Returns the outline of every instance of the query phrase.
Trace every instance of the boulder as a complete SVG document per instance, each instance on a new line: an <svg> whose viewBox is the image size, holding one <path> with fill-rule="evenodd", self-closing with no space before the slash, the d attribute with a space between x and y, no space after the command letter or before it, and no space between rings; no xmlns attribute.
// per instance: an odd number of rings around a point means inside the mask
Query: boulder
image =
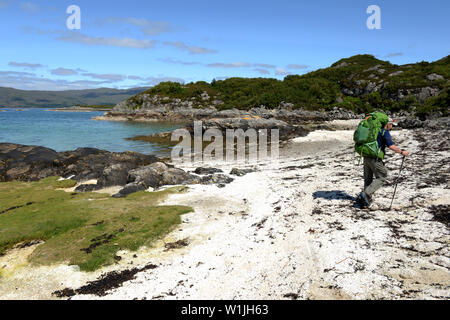
<svg viewBox="0 0 450 320"><path fill-rule="evenodd" d="M79 186L75 189L75 192L91 192L97 190L101 189L100 188L97 184L83 184Z"/></svg>
<svg viewBox="0 0 450 320"><path fill-rule="evenodd" d="M220 185L224 184L228 184L234 181L234 179L226 175L222 174L215 174L213 175L209 175L201 178L200 181L201 184L209 185L210 184L216 184Z"/></svg>
<svg viewBox="0 0 450 320"><path fill-rule="evenodd" d="M134 182L145 186L145 189L149 187L156 188L166 185L191 184L197 182L197 177L194 176L186 172L181 169L174 168L170 168L165 164L161 162L156 162L156 163L136 169L130 171L128 177L128 183Z"/></svg>
<svg viewBox="0 0 450 320"><path fill-rule="evenodd" d="M146 190L147 189L144 184L136 183L133 182L133 183L126 184L124 188L119 191L119 193L113 195L112 197L116 198L120 198L125 197L130 194L140 191Z"/></svg>
<svg viewBox="0 0 450 320"><path fill-rule="evenodd" d="M48 176L57 175L59 170L57 163L55 162L58 158L58 153L52 149L36 146L29 146L7 143L0 143L0 163L1 161L0 172L2 175L0 179L3 181L19 180L26 181L34 181L44 178Z"/></svg>
<svg viewBox="0 0 450 320"><path fill-rule="evenodd" d="M94 179L99 180L101 185L107 186L116 185L124 185L127 181L127 172L132 169L153 163L158 159L154 156L131 152L116 153L92 148L80 148L74 151L58 152L48 148L36 146L29 146L7 143L0 143L0 180L5 181L17 180L26 181L36 181L51 176L62 176L64 177L73 176L72 179L79 181Z"/></svg>
<svg viewBox="0 0 450 320"><path fill-rule="evenodd" d="M391 77L399 75L403 73L405 71L397 71L395 72L394 72L390 74L389 73L389 77Z"/></svg>
<svg viewBox="0 0 450 320"><path fill-rule="evenodd" d="M423 121L417 120L419 119L410 118L406 118L401 120L400 120L398 124L399 126L400 127L404 129L409 129L422 128L424 125Z"/></svg>
<svg viewBox="0 0 450 320"><path fill-rule="evenodd" d="M125 185L128 180L128 172L134 167L127 163L117 163L119 164L114 164L104 169L102 175L99 179L98 184L104 186L104 187L113 186Z"/></svg>
<svg viewBox="0 0 450 320"><path fill-rule="evenodd" d="M444 77L441 75L434 73L431 74L426 76L427 80L431 81L438 80L444 80Z"/></svg>
<svg viewBox="0 0 450 320"><path fill-rule="evenodd" d="M372 93L378 91L376 83L372 82L369 81L365 89L364 88L364 93Z"/></svg>
<svg viewBox="0 0 450 320"><path fill-rule="evenodd" d="M252 169L242 169L234 168L230 171L230 175L240 176L238 177L240 177L252 172L256 171Z"/></svg>
<svg viewBox="0 0 450 320"><path fill-rule="evenodd" d="M424 101L430 97L439 95L439 89L435 88L427 87L423 87L425 88L421 88L419 92L416 94L417 98L421 101Z"/></svg>
<svg viewBox="0 0 450 320"><path fill-rule="evenodd" d="M347 88L343 88L341 91L342 93L348 96L353 96L354 94L355 93L351 90Z"/></svg>
<svg viewBox="0 0 450 320"><path fill-rule="evenodd" d="M214 168L208 168L198 167L194 172L195 174L202 175L208 175L216 173L220 173L224 172L220 169Z"/></svg>

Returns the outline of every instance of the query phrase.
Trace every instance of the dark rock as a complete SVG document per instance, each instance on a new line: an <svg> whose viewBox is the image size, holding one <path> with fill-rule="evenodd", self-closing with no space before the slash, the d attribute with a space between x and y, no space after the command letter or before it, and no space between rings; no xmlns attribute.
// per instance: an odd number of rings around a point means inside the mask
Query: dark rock
<svg viewBox="0 0 450 320"><path fill-rule="evenodd" d="M424 121L410 117L402 119L399 122L399 126L404 129L413 129L422 128L430 130L440 130L449 129L450 127L450 117L443 117L441 118L424 120Z"/></svg>
<svg viewBox="0 0 450 320"><path fill-rule="evenodd" d="M58 158L58 154L54 150L47 148L36 146L29 146L6 143L0 143L0 173L2 174L1 179L3 181L20 180L38 180L54 173L57 169L54 164L54 161Z"/></svg>
<svg viewBox="0 0 450 320"><path fill-rule="evenodd" d="M104 186L104 187L113 186L125 185L128 180L128 174L129 170L134 169L134 166L127 163L120 163L109 166L103 170L103 173L98 182L98 184Z"/></svg>
<svg viewBox="0 0 450 320"><path fill-rule="evenodd" d="M403 120L399 121L399 127L403 128L404 129L409 129L422 128L424 125L423 121L421 121L417 119L409 118L405 118L407 119L401 119Z"/></svg>
<svg viewBox="0 0 450 320"><path fill-rule="evenodd" d="M200 168L195 168L197 169L193 172L196 174L201 175L207 175L216 173L220 173L224 172L220 169L214 168L206 168L198 167Z"/></svg>
<svg viewBox="0 0 450 320"><path fill-rule="evenodd" d="M83 184L79 186L74 190L77 192L91 192L97 190L101 189L100 188L98 185L94 184Z"/></svg>
<svg viewBox="0 0 450 320"><path fill-rule="evenodd" d="M171 185L188 184L192 184L198 181L197 177L194 176L186 172L181 169L175 168L170 168L165 172L164 172L162 176L161 185Z"/></svg>
<svg viewBox="0 0 450 320"><path fill-rule="evenodd" d="M215 175L211 175L205 176L200 179L200 183L203 184L216 184L220 185L224 184L228 184L234 181L234 179L226 175L222 174L213 174Z"/></svg>
<svg viewBox="0 0 450 320"><path fill-rule="evenodd" d="M431 81L440 80L444 80L444 77L441 75L434 73L431 74L426 76L427 80Z"/></svg>
<svg viewBox="0 0 450 320"><path fill-rule="evenodd" d="M424 121L424 127L428 129L435 130L441 130L450 129L450 117L442 117L444 118L432 119L431 119Z"/></svg>
<svg viewBox="0 0 450 320"><path fill-rule="evenodd" d="M158 188L160 185L163 173L169 168L165 164L160 162L156 162L156 163L136 169L130 171L128 175L128 182L132 182L141 183L149 187Z"/></svg>
<svg viewBox="0 0 450 320"><path fill-rule="evenodd" d="M169 185L188 184L194 183L199 180L194 176L180 169L167 167L167 165L161 162L157 162L150 165L129 171L128 182L134 182L142 184L147 187L158 188L165 185Z"/></svg>
<svg viewBox="0 0 450 320"><path fill-rule="evenodd" d="M146 190L147 188L144 184L136 183L129 183L122 189L117 194L113 195L113 197L118 198L125 197L130 194L140 191Z"/></svg>
<svg viewBox="0 0 450 320"><path fill-rule="evenodd" d="M239 176L240 177L252 172L254 172L254 170L252 169L243 169L233 168L230 172L231 175Z"/></svg>
<svg viewBox="0 0 450 320"><path fill-rule="evenodd" d="M403 89L399 89L396 95L392 97L393 100L398 101L403 100L411 96L415 97L415 98L421 102L423 102L427 99L431 97L438 96L441 92L439 88L431 87L422 87L424 88Z"/></svg>
<svg viewBox="0 0 450 320"><path fill-rule="evenodd" d="M0 181L9 181L13 180L30 181L36 181L51 176L61 176L66 177L71 176L75 180L80 181L92 179L98 179L102 186L122 185L126 184L129 170L156 162L157 158L151 155L146 155L133 152L126 152L120 153L110 152L93 148L80 148L74 151L58 152L48 148L36 146L29 146L7 143L0 143Z"/></svg>

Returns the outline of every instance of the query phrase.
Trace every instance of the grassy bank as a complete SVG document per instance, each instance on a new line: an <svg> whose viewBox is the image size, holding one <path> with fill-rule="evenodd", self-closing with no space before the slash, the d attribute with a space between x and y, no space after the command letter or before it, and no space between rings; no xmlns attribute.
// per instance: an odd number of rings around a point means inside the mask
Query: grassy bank
<svg viewBox="0 0 450 320"><path fill-rule="evenodd" d="M37 265L43 264L64 263L80 266L81 270L92 271L119 259L116 255L119 250L135 250L144 245L150 245L152 241L165 235L181 222L180 216L193 210L187 206L158 206L170 193L183 192L186 187L176 187L157 192L139 192L120 199L111 198L108 194L92 193L68 193L57 188L73 186L73 181L58 182L56 176L36 182L14 182L0 183L0 255L17 244L40 240L46 241L35 249L30 258L30 262Z"/></svg>

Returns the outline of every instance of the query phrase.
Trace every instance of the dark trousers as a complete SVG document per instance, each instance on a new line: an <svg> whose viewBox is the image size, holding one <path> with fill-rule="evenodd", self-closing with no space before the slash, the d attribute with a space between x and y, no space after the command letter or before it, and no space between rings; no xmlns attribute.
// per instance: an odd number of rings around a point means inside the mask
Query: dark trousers
<svg viewBox="0 0 450 320"><path fill-rule="evenodd" d="M366 157L364 157L364 191L365 195L371 199L373 195L386 181L388 174L387 168L385 166L382 160Z"/></svg>

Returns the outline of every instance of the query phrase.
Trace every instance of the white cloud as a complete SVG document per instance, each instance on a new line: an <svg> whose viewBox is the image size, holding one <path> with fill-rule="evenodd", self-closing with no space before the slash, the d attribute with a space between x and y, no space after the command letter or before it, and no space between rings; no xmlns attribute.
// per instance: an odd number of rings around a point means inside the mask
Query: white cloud
<svg viewBox="0 0 450 320"><path fill-rule="evenodd" d="M88 73L84 73L83 76L94 78L94 79L105 80L109 82L117 82L125 80L127 77L127 76L119 74L102 74Z"/></svg>
<svg viewBox="0 0 450 320"><path fill-rule="evenodd" d="M93 37L79 33L66 33L55 39L62 41L78 43L89 45L112 46L144 49L153 48L157 42L156 40L141 40L129 38L120 38L112 37L114 38L97 37Z"/></svg>
<svg viewBox="0 0 450 320"><path fill-rule="evenodd" d="M128 78L128 79L133 80L144 80L142 77L133 75L129 75Z"/></svg>
<svg viewBox="0 0 450 320"><path fill-rule="evenodd" d="M308 65L298 64L290 64L286 67L289 69L304 69L308 68Z"/></svg>
<svg viewBox="0 0 450 320"><path fill-rule="evenodd" d="M76 70L64 68L59 68L51 70L51 74L56 75L62 76L66 76L77 75L78 73L78 71Z"/></svg>
<svg viewBox="0 0 450 320"><path fill-rule="evenodd" d="M251 65L251 64L243 62L234 62L232 63L213 63L205 65L208 67L217 68L235 68L250 67Z"/></svg>
<svg viewBox="0 0 450 320"><path fill-rule="evenodd" d="M278 67L277 69L276 67L275 74L277 75L281 75L283 76L288 75L291 73L289 72L285 69L280 67Z"/></svg>
<svg viewBox="0 0 450 320"><path fill-rule="evenodd" d="M259 68L263 68L270 69L276 68L276 66L275 65L267 64L259 63L255 63L254 66Z"/></svg>
<svg viewBox="0 0 450 320"><path fill-rule="evenodd" d="M215 50L199 47L190 45L186 45L186 44L180 41L171 42L169 41L162 43L167 46L171 46L176 48L180 50L187 51L191 54L200 54L217 53L217 51Z"/></svg>
<svg viewBox="0 0 450 320"><path fill-rule="evenodd" d="M402 56L403 56L403 53L399 52L395 53L390 53L385 56L387 58Z"/></svg>
<svg viewBox="0 0 450 320"><path fill-rule="evenodd" d="M9 87L26 90L76 90L97 88L107 82L103 81L94 81L80 80L71 82L64 80L55 80L35 75L34 73L22 72L0 71L0 86Z"/></svg>
<svg viewBox="0 0 450 320"><path fill-rule="evenodd" d="M34 73L25 72L7 71L0 71L0 76L9 77L19 77L32 76L36 76L36 74Z"/></svg>
<svg viewBox="0 0 450 320"><path fill-rule="evenodd" d="M252 69L262 75L269 75L270 73L267 69L258 68L254 69Z"/></svg>
<svg viewBox="0 0 450 320"><path fill-rule="evenodd" d="M167 63L175 64L188 65L200 65L203 63L198 62L194 62L178 60L175 60L171 58L160 58L157 60Z"/></svg>
<svg viewBox="0 0 450 320"><path fill-rule="evenodd" d="M123 18L111 17L106 20L109 22L118 23L116 22L130 24L140 27L141 32L142 32L146 35L158 35L164 33L172 32L175 28L171 23L163 21L150 21L144 18L137 18L131 17Z"/></svg>
<svg viewBox="0 0 450 320"><path fill-rule="evenodd" d="M32 69L40 68L44 66L40 64L25 63L27 62L21 63L12 61L8 63L9 66L18 67L22 67Z"/></svg>

